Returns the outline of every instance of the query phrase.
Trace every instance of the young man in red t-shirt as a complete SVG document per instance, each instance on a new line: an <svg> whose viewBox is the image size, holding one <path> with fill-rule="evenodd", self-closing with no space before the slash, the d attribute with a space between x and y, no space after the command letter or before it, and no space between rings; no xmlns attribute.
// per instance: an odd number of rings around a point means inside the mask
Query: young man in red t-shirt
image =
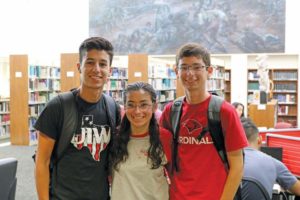
<svg viewBox="0 0 300 200"><path fill-rule="evenodd" d="M180 120L180 125L178 141L178 152L177 157L178 165L178 169L171 172L171 177L170 200L199 200L203 199L218 200L232 200L234 197L243 174L243 156L242 149L248 145L246 137L239 118L233 107L228 102L224 101L221 106L220 117L222 127L224 135L225 145L229 167L229 171L227 172L223 163L214 145L210 134L206 134L201 140L196 139L203 128L208 126L208 121L207 112L211 94L207 91L206 86L207 79L212 73L212 69L210 61L210 55L207 50L198 44L192 43L184 45L180 48L176 57L176 66L175 71L184 88L185 96L182 107L182 114ZM168 130L172 130L170 118L172 102L165 107L160 120L161 125Z"/></svg>

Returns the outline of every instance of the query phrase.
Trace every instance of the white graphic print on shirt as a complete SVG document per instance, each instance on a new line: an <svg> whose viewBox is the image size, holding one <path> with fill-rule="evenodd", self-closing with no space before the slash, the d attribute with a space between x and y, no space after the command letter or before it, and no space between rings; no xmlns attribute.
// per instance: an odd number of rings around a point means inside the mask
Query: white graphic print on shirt
<svg viewBox="0 0 300 200"><path fill-rule="evenodd" d="M93 115L83 115L82 118L81 133L79 134L74 134L73 138L72 138L71 142L74 146L75 147L80 150L84 147L88 148L94 160L99 161L100 161L100 155L101 151L105 149L109 142L110 141L111 133L110 127L103 125L95 125L93 122Z"/></svg>
<svg viewBox="0 0 300 200"><path fill-rule="evenodd" d="M182 123L183 131L184 134L179 136L178 141L181 144L193 144L197 145L208 144L213 144L213 142L209 134L205 134L205 136L200 139L202 140L197 139L198 136L204 128L202 124L196 120L192 119L188 119Z"/></svg>

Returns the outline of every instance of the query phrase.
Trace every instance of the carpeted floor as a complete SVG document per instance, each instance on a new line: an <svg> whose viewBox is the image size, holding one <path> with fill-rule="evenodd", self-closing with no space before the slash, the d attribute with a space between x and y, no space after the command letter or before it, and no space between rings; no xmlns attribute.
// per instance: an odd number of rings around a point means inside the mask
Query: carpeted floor
<svg viewBox="0 0 300 200"><path fill-rule="evenodd" d="M18 160L17 173L17 183L16 196L16 200L37 200L37 196L35 188L34 171L34 163L31 157L34 153L36 146L14 146L11 145L7 146L0 146L0 159L2 158L13 157L17 159Z"/></svg>

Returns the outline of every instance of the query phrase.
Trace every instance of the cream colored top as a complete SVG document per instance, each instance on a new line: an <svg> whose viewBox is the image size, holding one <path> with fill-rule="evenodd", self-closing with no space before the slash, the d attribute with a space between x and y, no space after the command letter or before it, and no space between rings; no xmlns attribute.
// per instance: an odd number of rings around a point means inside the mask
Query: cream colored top
<svg viewBox="0 0 300 200"><path fill-rule="evenodd" d="M131 137L131 138L128 144L128 150L129 156L125 163L121 163L118 171L113 170L112 179L112 193L111 200L169 200L169 187L164 172L163 165L156 169L151 169L151 165L147 161L147 151L150 145L149 140L149 136L145 137L139 138ZM166 159L163 160L166 162Z"/></svg>

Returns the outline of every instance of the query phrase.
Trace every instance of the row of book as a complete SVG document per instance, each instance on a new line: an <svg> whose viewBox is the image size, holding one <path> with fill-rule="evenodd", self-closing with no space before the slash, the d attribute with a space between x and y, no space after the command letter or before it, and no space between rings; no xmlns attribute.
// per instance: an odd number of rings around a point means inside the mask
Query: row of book
<svg viewBox="0 0 300 200"><path fill-rule="evenodd" d="M127 79L128 75L127 76L128 72L127 74L127 68L122 68L112 67L111 77L109 78L123 79Z"/></svg>
<svg viewBox="0 0 300 200"><path fill-rule="evenodd" d="M207 89L208 91L212 91L223 90L225 88L224 81L223 79L208 79L207 82Z"/></svg>
<svg viewBox="0 0 300 200"><path fill-rule="evenodd" d="M10 115L8 114L1 114L0 117L0 125L4 125L8 123L9 123L10 119Z"/></svg>
<svg viewBox="0 0 300 200"><path fill-rule="evenodd" d="M165 90L163 91L156 91L157 96L157 100L159 103L162 102L171 101L175 99L176 95L176 91L174 90Z"/></svg>
<svg viewBox="0 0 300 200"><path fill-rule="evenodd" d="M0 113L3 112L9 112L9 102L0 102Z"/></svg>
<svg viewBox="0 0 300 200"><path fill-rule="evenodd" d="M29 116L32 117L36 118L41 112L45 107L45 104L38 104L36 105L30 105L29 108Z"/></svg>
<svg viewBox="0 0 300 200"><path fill-rule="evenodd" d="M279 105L278 108L278 115L288 115L289 113L289 106Z"/></svg>
<svg viewBox="0 0 300 200"><path fill-rule="evenodd" d="M292 83L275 83L274 86L274 90L277 91L291 91L296 92L297 88L296 84Z"/></svg>
<svg viewBox="0 0 300 200"><path fill-rule="evenodd" d="M259 90L259 83L257 82L252 82L248 83L248 90Z"/></svg>
<svg viewBox="0 0 300 200"><path fill-rule="evenodd" d="M169 65L165 64L150 64L148 68L148 76L152 78L163 78L176 79L176 75L175 72Z"/></svg>
<svg viewBox="0 0 300 200"><path fill-rule="evenodd" d="M248 79L251 80L258 80L259 79L259 75L258 75L257 71L252 71L254 72L248 72Z"/></svg>
<svg viewBox="0 0 300 200"><path fill-rule="evenodd" d="M104 87L104 90L123 90L127 87L128 81L124 79L120 80L110 79Z"/></svg>
<svg viewBox="0 0 300 200"><path fill-rule="evenodd" d="M41 103L45 103L47 102L54 97L58 95L58 93L56 92L31 92L29 95L29 104Z"/></svg>
<svg viewBox="0 0 300 200"><path fill-rule="evenodd" d="M29 65L29 77L44 78L59 78L60 76L60 68L56 66L45 66L33 65Z"/></svg>
<svg viewBox="0 0 300 200"><path fill-rule="evenodd" d="M223 67L215 66L214 66L212 74L212 75L211 79L212 78L224 79L224 76L225 72Z"/></svg>
<svg viewBox="0 0 300 200"><path fill-rule="evenodd" d="M273 80L297 80L298 78L297 72L296 71L294 72L274 72L273 75Z"/></svg>
<svg viewBox="0 0 300 200"><path fill-rule="evenodd" d="M6 126L0 126L0 138L3 137L11 135L10 134L10 126L8 125Z"/></svg>
<svg viewBox="0 0 300 200"><path fill-rule="evenodd" d="M148 79L149 84L150 84L157 90L175 90L176 88L176 81L175 79L161 78L158 78L154 79Z"/></svg>
<svg viewBox="0 0 300 200"><path fill-rule="evenodd" d="M56 91L60 90L60 80L52 79L29 79L29 89L32 91L51 91L56 90Z"/></svg>
<svg viewBox="0 0 300 200"><path fill-rule="evenodd" d="M278 100L278 103L296 103L296 95L294 94L275 94L274 93L273 98Z"/></svg>
<svg viewBox="0 0 300 200"><path fill-rule="evenodd" d="M107 90L106 93L107 94L111 96L113 98L118 102L123 104L124 97L124 93L123 92L115 91L111 91Z"/></svg>

